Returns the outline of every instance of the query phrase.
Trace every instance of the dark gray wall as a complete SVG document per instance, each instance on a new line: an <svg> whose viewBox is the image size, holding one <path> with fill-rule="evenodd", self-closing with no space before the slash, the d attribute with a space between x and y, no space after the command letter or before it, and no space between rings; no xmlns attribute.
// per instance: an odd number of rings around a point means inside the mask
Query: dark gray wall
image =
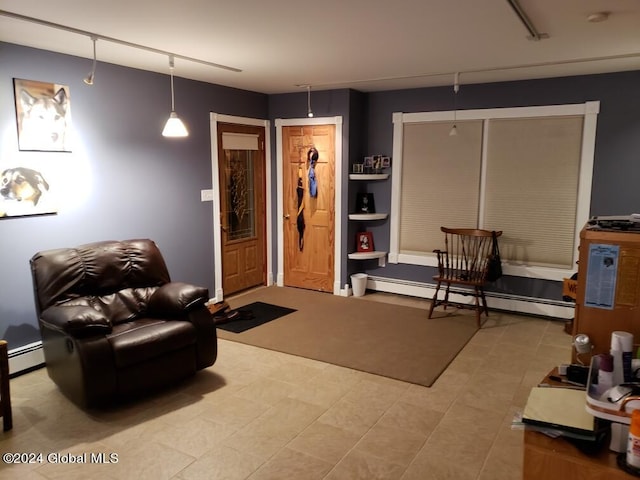
<svg viewBox="0 0 640 480"><path fill-rule="evenodd" d="M76 172L72 161L64 162L64 154L39 153L34 155L51 156L76 182L91 182L88 196L75 204L62 205L57 215L0 219L0 259L3 267L0 282L0 336L9 340L11 349L40 339L36 322L28 260L36 251L100 240L145 237L154 239L162 250L173 278L213 287L212 204L200 202L200 190L211 188L209 112L272 120L272 169L275 174L275 118L303 118L306 114L306 92L272 96L176 78L176 110L189 126L191 135L186 139L164 139L160 133L170 107L169 76L99 63L94 87L88 87L81 81L90 68L91 61L0 42L0 164L13 163L25 153L6 148L8 138L15 142L16 135L13 78L54 82L70 86L73 122L86 155L86 172ZM576 103L599 99L601 103L597 132L591 215L625 214L640 211L640 93L640 71L623 73L480 85L461 85L458 101L459 109ZM342 221L344 284L351 272L362 271L389 278L430 282L432 271L426 267L395 265L379 268L376 261L356 262L347 260L346 253L354 249L356 231L361 227L346 220L346 213L353 210L356 191L373 191L378 211L389 211L392 182L348 182L349 166L366 155L392 153L392 113L443 110L452 109L452 88L446 87L365 94L351 90L312 91L312 107L316 116L343 116L343 198L346 202ZM561 284L520 278L505 278L496 286L499 291L544 299L561 299ZM362 225L373 231L377 250L389 250L389 220ZM271 188L275 199L275 181Z"/></svg>
<svg viewBox="0 0 640 480"><path fill-rule="evenodd" d="M82 80L92 65L88 60L0 42L0 134L2 139L0 164L14 164L27 156L26 152L7 151L8 138L15 142L16 126L13 86L13 77L69 85L73 124L86 155L86 170L79 174L74 166L80 149L71 154L29 153L43 158L47 156L77 182L91 182L89 189L82 185L77 190L88 190L88 197L61 206L57 215L0 219L0 262L3 266L0 281L0 337L8 340L10 349L39 340L28 260L35 252L45 249L70 246L106 239L151 238L157 242L166 260L173 279L213 287L212 202L200 202L200 190L211 188L211 170L209 112L267 119L268 105L266 95L182 79L175 77L176 109L191 131L187 139L165 139L160 134L170 110L170 85L168 76L98 62L95 84L89 88Z"/></svg>
<svg viewBox="0 0 640 480"><path fill-rule="evenodd" d="M475 85L461 85L457 100L459 110L473 109L581 103L600 100L600 113L598 117L591 208L591 215L623 215L640 211L640 163L638 155L640 151L640 71L607 74ZM451 110L453 106L453 91L450 87L372 93L368 95L368 129L366 136L367 154L381 153L390 155L392 151L392 112L417 112ZM561 283L505 276L492 290L517 295L561 301ZM388 265L384 268L378 268L375 263L367 263L367 273L390 278L429 282L434 272L432 268L409 265ZM391 182L376 185L375 199L377 208L388 210L390 206ZM386 225L373 231L377 249L387 250L389 245L389 229Z"/></svg>

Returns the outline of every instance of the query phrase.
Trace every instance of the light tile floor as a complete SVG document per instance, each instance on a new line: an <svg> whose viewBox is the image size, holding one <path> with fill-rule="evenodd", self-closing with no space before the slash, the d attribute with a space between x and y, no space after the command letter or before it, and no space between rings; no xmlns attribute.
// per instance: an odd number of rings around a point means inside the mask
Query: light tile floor
<svg viewBox="0 0 640 480"><path fill-rule="evenodd" d="M0 434L0 452L43 453L42 461L17 465L0 464L0 478L41 479L143 479L358 480L514 480L522 478L523 432L510 428L514 414L523 409L529 391L553 366L570 361L571 341L561 322L495 312L430 389L324 363L219 339L219 356L215 365L168 392L110 411L83 413L63 397L42 369L11 379L14 415L14 430ZM361 299L391 302L428 309L426 300L376 293Z"/></svg>

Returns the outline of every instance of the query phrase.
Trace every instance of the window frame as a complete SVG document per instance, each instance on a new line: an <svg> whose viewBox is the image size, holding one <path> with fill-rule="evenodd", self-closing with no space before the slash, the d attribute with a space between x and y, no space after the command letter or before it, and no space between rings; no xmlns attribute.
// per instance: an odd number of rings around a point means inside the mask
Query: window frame
<svg viewBox="0 0 640 480"><path fill-rule="evenodd" d="M579 233L589 218L595 147L597 120L600 101L591 101L586 103L544 106L493 108L455 111L455 117L458 121L471 120L483 120L482 161L480 178L481 186L481 197L478 218L483 219L485 175L489 129L486 122L494 119L569 116L584 116L583 124L576 213L574 228L574 249L572 265L578 261ZM393 124L393 152L389 263L428 266L437 267L437 260L434 254L408 254L399 252L400 238L400 207L401 203L404 125L410 123L454 121L454 111L441 111L439 112L418 112L412 113L394 112L392 116ZM576 269L557 268L533 265L519 265L503 262L503 271L504 275L561 281L574 273Z"/></svg>

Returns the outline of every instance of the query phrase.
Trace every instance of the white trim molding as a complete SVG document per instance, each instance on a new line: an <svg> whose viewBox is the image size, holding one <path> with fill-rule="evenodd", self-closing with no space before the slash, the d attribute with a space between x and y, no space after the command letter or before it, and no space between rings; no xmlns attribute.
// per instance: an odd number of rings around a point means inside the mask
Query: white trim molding
<svg viewBox="0 0 640 480"><path fill-rule="evenodd" d="M578 199L575 217L574 248L572 266L576 264L579 254L580 231L589 219L597 121L600 103L598 100L577 104L462 110L455 112L456 120L481 120L486 121L494 119L566 116L584 116L577 197ZM427 266L437 266L437 261L432 254L420 252L400 252L400 212L402 185L402 169L404 124L441 121L453 121L454 111L439 111L407 113L397 112L392 113L393 131L393 150L391 206L389 263L400 263ZM555 268L547 266L525 265L517 263L503 263L503 273L507 275L561 281L576 272L571 268ZM483 170L486 162L487 128L483 126ZM484 208L481 200L480 208Z"/></svg>
<svg viewBox="0 0 640 480"><path fill-rule="evenodd" d="M214 192L218 191L219 181L218 167L219 163L218 154L218 131L217 126L218 122L261 127L265 127L265 143L264 147L265 157L265 195L266 203L265 207L266 213L266 248L265 252L267 265L266 279L267 285L273 284L272 248L273 244L272 219L272 196L270 186L272 181L270 135L270 120L233 116L210 112L211 152L212 176L212 188ZM213 207L213 215L214 273L214 297L209 301L220 302L224 297L222 277L222 256L220 210L220 198L219 194L214 196Z"/></svg>

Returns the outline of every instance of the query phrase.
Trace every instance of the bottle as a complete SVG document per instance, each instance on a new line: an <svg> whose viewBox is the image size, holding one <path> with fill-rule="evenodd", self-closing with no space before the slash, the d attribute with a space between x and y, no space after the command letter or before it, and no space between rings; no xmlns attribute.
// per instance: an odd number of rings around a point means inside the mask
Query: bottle
<svg viewBox="0 0 640 480"><path fill-rule="evenodd" d="M632 411L632 416L628 439L626 457L627 464L636 468L640 468L640 410L637 409Z"/></svg>
<svg viewBox="0 0 640 480"><path fill-rule="evenodd" d="M597 393L600 395L604 395L614 386L613 377L614 363L614 359L612 355L608 354L601 354L600 356L598 375Z"/></svg>

